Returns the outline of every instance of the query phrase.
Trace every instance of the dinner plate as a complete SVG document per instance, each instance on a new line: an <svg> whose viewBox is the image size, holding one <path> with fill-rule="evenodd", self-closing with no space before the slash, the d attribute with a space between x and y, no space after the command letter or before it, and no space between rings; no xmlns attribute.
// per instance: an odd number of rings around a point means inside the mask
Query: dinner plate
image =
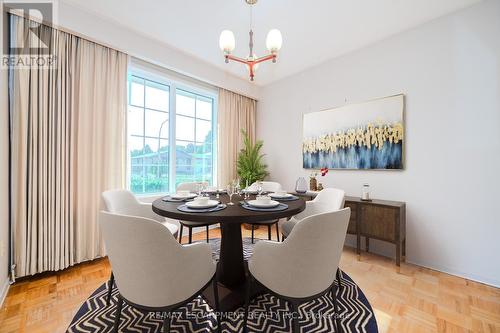
<svg viewBox="0 0 500 333"><path fill-rule="evenodd" d="M248 203L247 204L254 207L261 208L270 208L278 206L280 203L276 201L272 200L270 202L266 203L260 202L257 200L251 200L246 202Z"/></svg>
<svg viewBox="0 0 500 333"><path fill-rule="evenodd" d="M176 193L169 196L173 199L189 199L193 198L197 196L198 195L194 193L184 194L182 194Z"/></svg>
<svg viewBox="0 0 500 333"><path fill-rule="evenodd" d="M214 207L218 205L219 203L219 201L215 200L209 200L205 203L201 203L194 200L195 201L186 202L186 206L190 208L197 209L201 209Z"/></svg>
<svg viewBox="0 0 500 333"><path fill-rule="evenodd" d="M273 198L289 198L293 196L292 194L288 193L282 194L272 193L268 195Z"/></svg>

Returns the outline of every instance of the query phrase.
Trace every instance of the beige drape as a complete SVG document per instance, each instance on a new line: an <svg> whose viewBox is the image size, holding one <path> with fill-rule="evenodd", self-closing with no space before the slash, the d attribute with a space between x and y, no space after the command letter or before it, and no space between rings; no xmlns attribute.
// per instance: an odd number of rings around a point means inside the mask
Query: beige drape
<svg viewBox="0 0 500 333"><path fill-rule="evenodd" d="M255 142L256 130L256 100L240 95L224 89L219 89L218 108L218 180L219 186L225 186L231 181L237 178L236 163L239 151L243 148L243 136L241 132L242 129L248 133L252 142Z"/></svg>
<svg viewBox="0 0 500 333"><path fill-rule="evenodd" d="M125 179L126 133L127 55L47 26L39 25L35 35L48 37L50 53L57 56L57 66L49 69L11 69L10 104L12 152L11 164L12 194L12 222L14 233L14 260L17 276L24 276L50 270L59 270L79 262L96 258L103 255L103 245L97 219L101 192L107 189L123 187ZM38 55L37 48L31 48L36 41L28 37L27 20L11 14L11 36L18 45L22 45L33 57Z"/></svg>

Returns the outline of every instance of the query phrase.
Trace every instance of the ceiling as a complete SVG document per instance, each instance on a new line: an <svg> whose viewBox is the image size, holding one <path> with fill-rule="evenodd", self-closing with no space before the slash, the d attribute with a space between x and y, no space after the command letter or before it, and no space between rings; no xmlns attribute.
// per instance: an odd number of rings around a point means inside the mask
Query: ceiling
<svg viewBox="0 0 500 333"><path fill-rule="evenodd" d="M283 36L283 46L279 54L278 62L274 64L270 62L261 64L256 74L255 85L265 85L291 75L323 62L363 47L438 17L475 3L480 0L279 0L260 0L253 8L253 23L255 51L259 57L266 53L265 40L267 32L274 27L280 29ZM226 64L218 45L219 34L224 29L232 30L236 37L235 55L244 56L248 55L248 33L250 25L250 7L242 0L213 0L209 1L191 0L176 1L172 0L65 0L95 14L148 36L201 59L243 78L247 79L248 75L243 65L234 63Z"/></svg>

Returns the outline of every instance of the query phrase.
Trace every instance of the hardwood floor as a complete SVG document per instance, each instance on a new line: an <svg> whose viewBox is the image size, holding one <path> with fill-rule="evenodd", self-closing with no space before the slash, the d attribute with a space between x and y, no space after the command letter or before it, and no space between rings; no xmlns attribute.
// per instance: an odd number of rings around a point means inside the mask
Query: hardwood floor
<svg viewBox="0 0 500 333"><path fill-rule="evenodd" d="M423 332L482 332L487 333L500 332L500 289L495 288L461 278L408 264L402 263L399 273L392 260L375 255L363 253L359 262L353 249L344 248L340 267L354 279L364 292L375 311L380 332L396 332L400 333ZM45 274L17 282L10 289L0 313L0 333L25 332L33 333L44 332L51 333L64 332L83 301L99 286L110 277L110 265L106 258L78 265L60 272ZM257 237L267 238L267 229L256 230ZM205 236L204 231L194 235L194 240L203 240ZM221 236L217 229L209 231L211 237ZM246 237L250 236L250 231L242 229Z"/></svg>

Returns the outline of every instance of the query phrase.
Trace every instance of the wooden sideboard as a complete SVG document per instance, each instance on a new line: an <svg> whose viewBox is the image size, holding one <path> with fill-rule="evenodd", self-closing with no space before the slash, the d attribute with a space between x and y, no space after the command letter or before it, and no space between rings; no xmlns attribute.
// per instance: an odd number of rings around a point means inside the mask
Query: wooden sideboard
<svg viewBox="0 0 500 333"><path fill-rule="evenodd" d="M356 235L356 248L358 255L361 253L361 236L365 237L365 249L368 253L370 239L375 239L391 243L395 245L396 255L396 264L400 267L401 256L405 257L406 213L406 205L404 202L381 200L374 199L370 201L364 201L357 197L345 196L345 207L351 207L351 215L347 233ZM294 193L308 200L315 198L316 193L309 191L305 193Z"/></svg>

